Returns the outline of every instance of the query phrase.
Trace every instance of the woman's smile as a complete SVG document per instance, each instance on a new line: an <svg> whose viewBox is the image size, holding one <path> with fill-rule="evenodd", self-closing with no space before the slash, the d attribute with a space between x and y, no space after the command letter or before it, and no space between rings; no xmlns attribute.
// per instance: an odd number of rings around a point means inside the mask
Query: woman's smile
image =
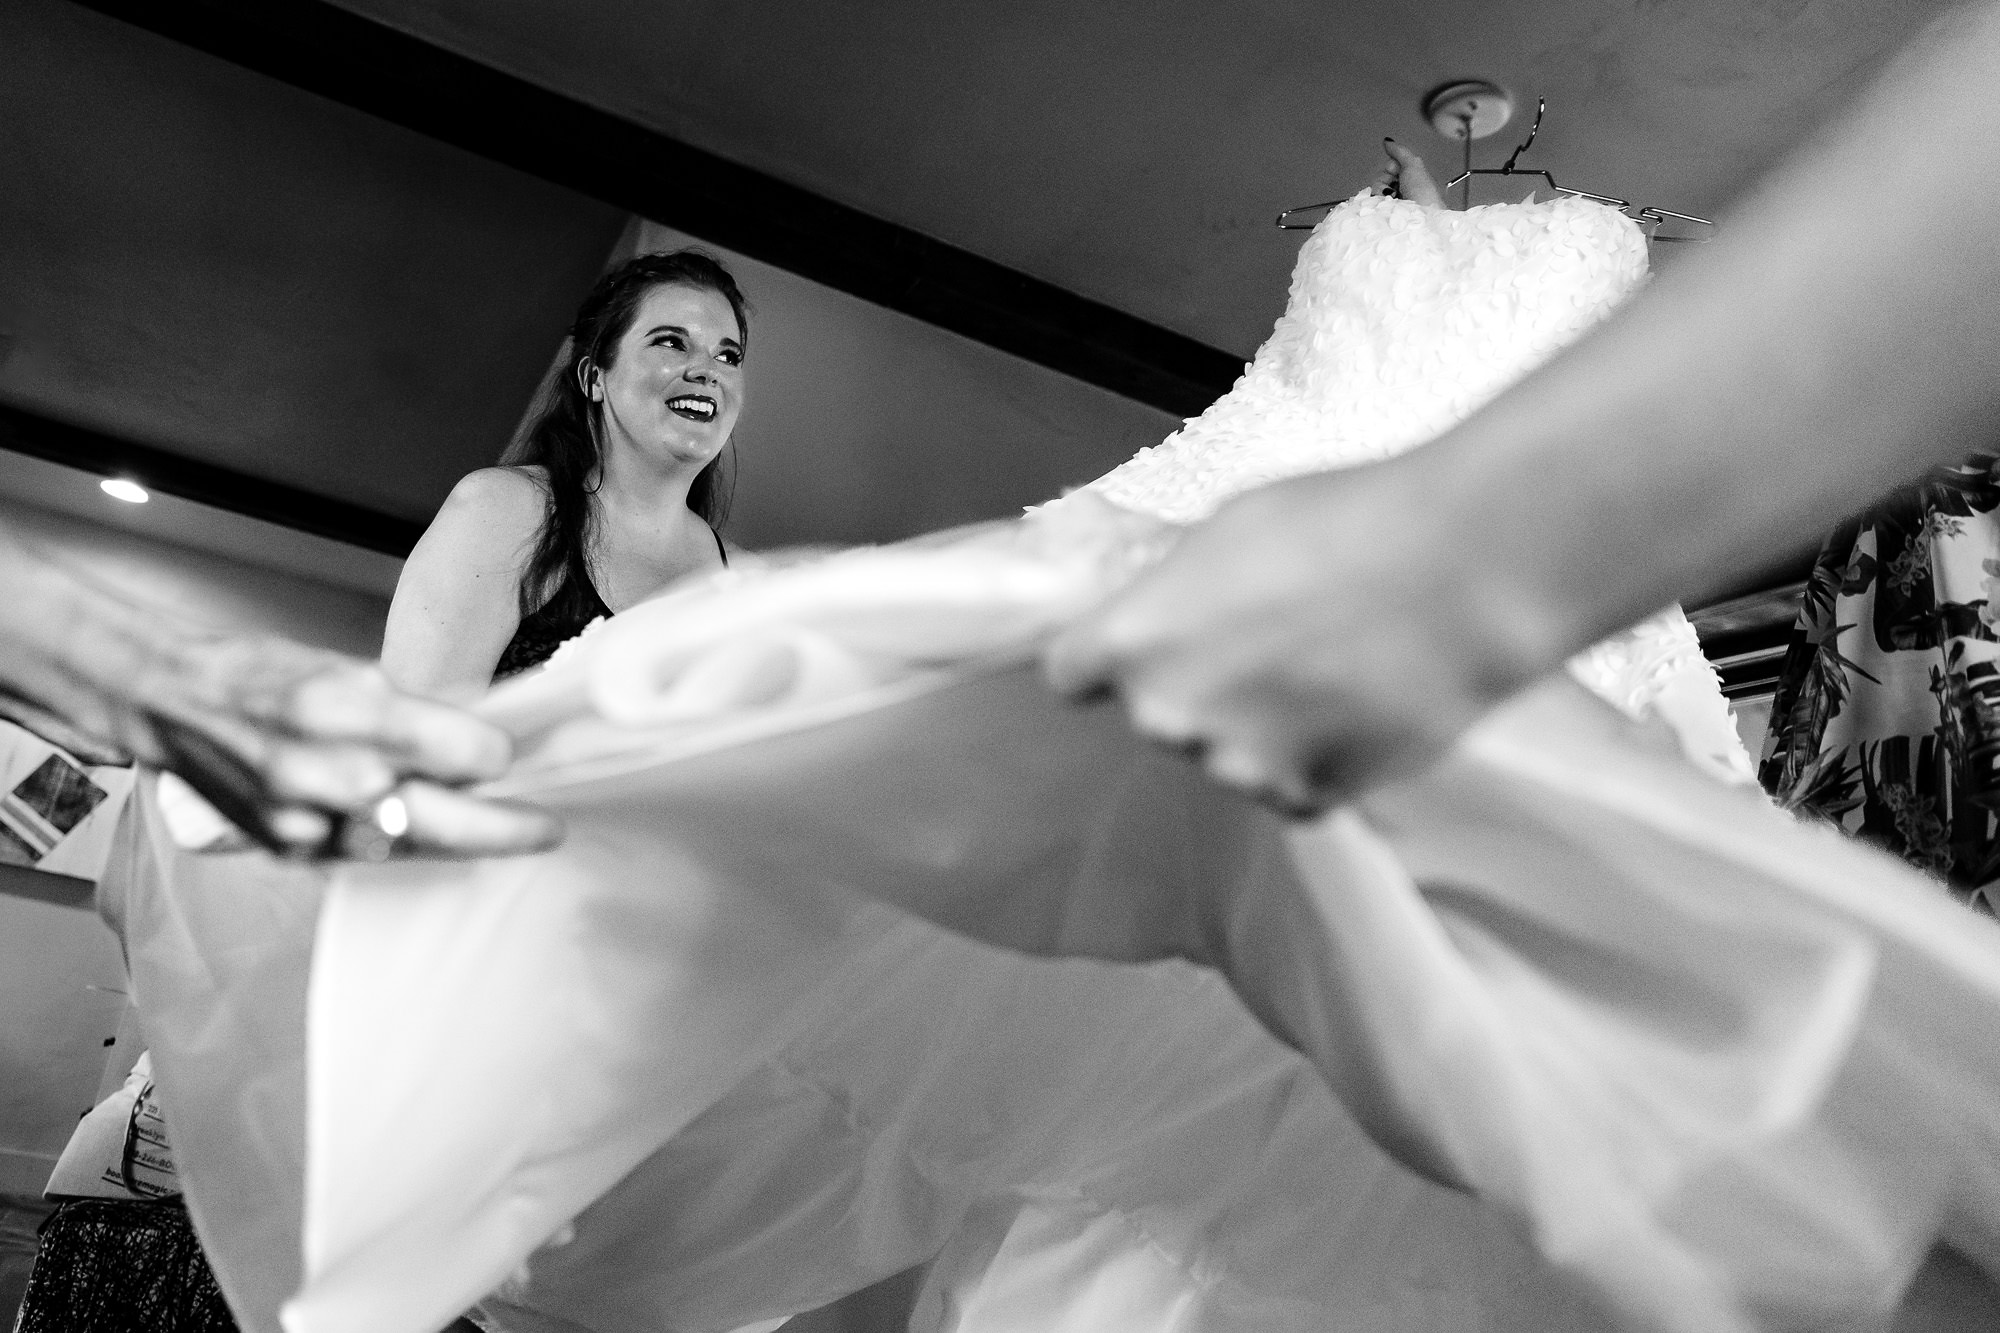
<svg viewBox="0 0 2000 1333"><path fill-rule="evenodd" d="M666 403L668 410L691 421L706 423L714 420L718 410L717 402L710 396L683 394L668 399Z"/></svg>

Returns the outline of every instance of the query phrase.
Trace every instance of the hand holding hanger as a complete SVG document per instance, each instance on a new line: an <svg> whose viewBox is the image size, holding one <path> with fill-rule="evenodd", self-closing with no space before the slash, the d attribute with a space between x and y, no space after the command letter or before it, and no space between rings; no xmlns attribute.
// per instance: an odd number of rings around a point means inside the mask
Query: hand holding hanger
<svg viewBox="0 0 2000 1333"><path fill-rule="evenodd" d="M1392 138L1385 137L1383 144L1389 161L1377 176L1373 188L1382 193L1433 208L1444 208L1442 193L1421 157Z"/></svg>

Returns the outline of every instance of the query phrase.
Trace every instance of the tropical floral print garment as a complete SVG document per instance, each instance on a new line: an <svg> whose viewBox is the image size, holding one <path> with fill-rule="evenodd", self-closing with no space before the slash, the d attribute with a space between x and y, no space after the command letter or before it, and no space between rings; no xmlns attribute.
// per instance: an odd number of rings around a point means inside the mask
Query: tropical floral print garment
<svg viewBox="0 0 2000 1333"><path fill-rule="evenodd" d="M1759 774L1764 787L1786 808L1828 820L1899 855L1949 885L1958 896L1991 913L2000 874L2000 639L2000 458L1979 454L1960 466L1937 469L1925 481L1840 527L1825 544L1809 582L1774 701Z"/></svg>

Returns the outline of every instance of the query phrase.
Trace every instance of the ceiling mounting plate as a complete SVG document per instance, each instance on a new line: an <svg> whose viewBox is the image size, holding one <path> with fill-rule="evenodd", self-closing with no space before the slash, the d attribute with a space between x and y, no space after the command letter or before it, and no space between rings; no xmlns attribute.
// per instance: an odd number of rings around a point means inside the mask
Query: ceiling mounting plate
<svg viewBox="0 0 2000 1333"><path fill-rule="evenodd" d="M1448 82L1427 93L1421 104L1421 114L1442 137L1457 142L1466 138L1479 139L1495 134L1510 121L1513 110L1512 98L1503 88L1489 80L1470 79Z"/></svg>

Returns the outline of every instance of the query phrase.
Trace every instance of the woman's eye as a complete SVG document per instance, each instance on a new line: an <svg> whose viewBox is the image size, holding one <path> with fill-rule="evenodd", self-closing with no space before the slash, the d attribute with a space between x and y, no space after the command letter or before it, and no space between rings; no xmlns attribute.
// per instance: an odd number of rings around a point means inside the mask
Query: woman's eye
<svg viewBox="0 0 2000 1333"><path fill-rule="evenodd" d="M719 354L719 359L729 366L736 366L742 364L743 356L741 352L732 350L725 350Z"/></svg>

